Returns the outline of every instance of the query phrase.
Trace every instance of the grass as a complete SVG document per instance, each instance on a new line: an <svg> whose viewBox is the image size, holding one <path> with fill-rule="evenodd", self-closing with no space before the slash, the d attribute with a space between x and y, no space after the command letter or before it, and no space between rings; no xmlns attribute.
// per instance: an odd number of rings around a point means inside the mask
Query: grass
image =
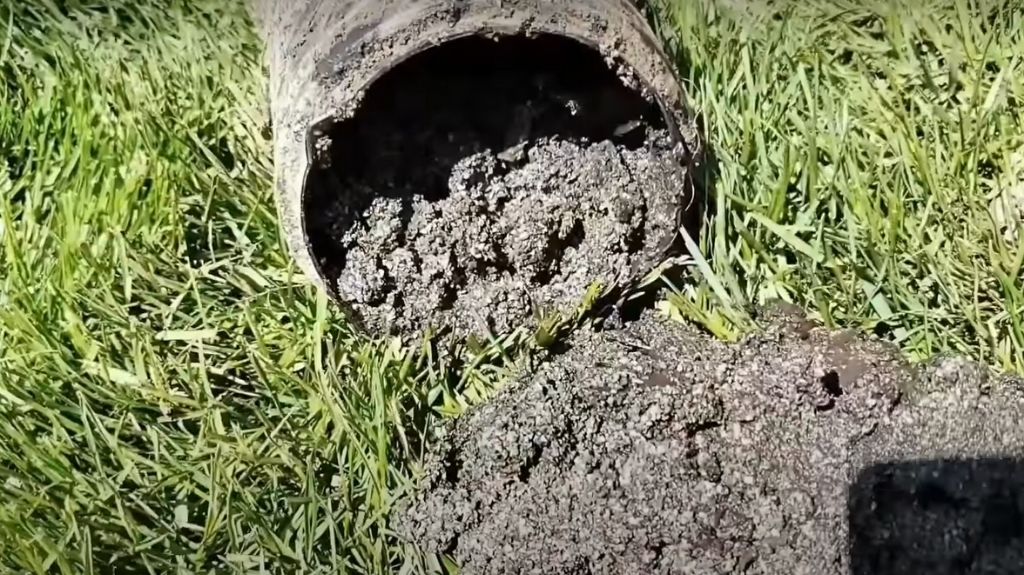
<svg viewBox="0 0 1024 575"><path fill-rule="evenodd" d="M0 516L0 571L21 573L274 572L429 573L446 567L400 543L389 530L388 512L409 489L432 417L455 414L485 396L501 373L490 361L448 365L429 350L353 335L323 296L304 284L286 258L272 206L262 49L239 2L165 1L0 2ZM850 2L657 2L661 35L681 60L683 74L718 158L716 191L689 282L669 297L668 310L729 339L750 328L749 306L775 298L799 303L830 325L854 327L890 338L916 358L953 352L1024 372L1021 275L1024 246L1008 239L1024 189L1024 88L1019 57L1024 45L1024 9L1017 2Z"/></svg>
<svg viewBox="0 0 1024 575"><path fill-rule="evenodd" d="M699 281L672 298L682 314L724 335L743 330L749 305L778 299L800 304L827 325L858 328L891 339L918 360L942 353L963 354L1007 370L1024 371L1024 294L1021 282L1024 244L1016 239L1024 197L1024 6L1014 1L924 0L884 1L818 0L809 2L660 2L662 34L679 57L694 106L705 116L707 136L718 156L716 191L702 245L711 262L695 275Z"/></svg>

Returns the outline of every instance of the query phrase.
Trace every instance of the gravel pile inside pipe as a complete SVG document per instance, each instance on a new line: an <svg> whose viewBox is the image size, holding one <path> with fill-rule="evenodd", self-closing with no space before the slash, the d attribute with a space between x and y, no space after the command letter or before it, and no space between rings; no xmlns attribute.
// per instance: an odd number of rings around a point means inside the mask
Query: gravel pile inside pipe
<svg viewBox="0 0 1024 575"><path fill-rule="evenodd" d="M469 574L556 573L560 574L715 573L886 575L901 573L1019 573L1024 560L1024 464L1017 458L1024 454L1024 388L1018 380L990 381L984 368L957 361L939 361L924 369L912 369L890 347L842 333L829 333L779 315L771 330L736 345L723 344L690 328L647 317L618 331L576 333L566 352L543 363L488 403L455 422L428 463L424 491L399 514L399 530L426 549L453 554Z"/></svg>
<svg viewBox="0 0 1024 575"><path fill-rule="evenodd" d="M321 268L367 330L417 335L428 326L454 328L457 334L502 334L552 312L572 313L593 283L608 288L633 285L664 260L676 238L680 217L687 205L685 159L670 136L658 105L627 86L595 51L560 41L554 58L543 41L512 38L500 41L464 39L456 61L444 45L423 55L409 69L396 69L373 85L357 115L326 136L323 145L332 149L331 166L321 166L322 178L334 178L308 203L308 226ZM465 55L467 51L487 59L478 63Z"/></svg>

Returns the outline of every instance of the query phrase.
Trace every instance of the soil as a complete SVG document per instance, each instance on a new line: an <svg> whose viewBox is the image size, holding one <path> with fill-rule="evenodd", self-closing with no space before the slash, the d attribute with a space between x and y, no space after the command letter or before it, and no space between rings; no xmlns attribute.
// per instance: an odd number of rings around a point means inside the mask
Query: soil
<svg viewBox="0 0 1024 575"><path fill-rule="evenodd" d="M568 350L531 370L492 400L452 424L428 463L423 492L399 514L399 531L428 550L452 554L468 573L557 573L561 574L718 573L886 575L900 573L1017 573L1024 564L1024 454L1024 386L1017 380L993 381L983 367L945 359L913 369L889 346L845 333L830 333L779 313L767 331L732 346L690 328L647 316L616 331L581 331L572 337Z"/></svg>
<svg viewBox="0 0 1024 575"><path fill-rule="evenodd" d="M374 85L359 115L324 136L321 148L332 150L320 167L320 177L330 181L310 203L309 232L322 270L365 328L376 333L421 334L428 328L452 328L456 334L503 334L553 312L571 315L594 282L609 290L634 284L670 255L687 202L685 158L667 130L657 104L626 86L597 53L563 40L505 40L500 43L472 38L473 46L459 45L457 61L442 47L429 52L408 69L397 69Z"/></svg>

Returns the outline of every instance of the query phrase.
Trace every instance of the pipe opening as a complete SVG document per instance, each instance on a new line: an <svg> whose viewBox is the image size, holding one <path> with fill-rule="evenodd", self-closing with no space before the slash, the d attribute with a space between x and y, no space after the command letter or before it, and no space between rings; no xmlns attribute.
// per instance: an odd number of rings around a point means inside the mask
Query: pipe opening
<svg viewBox="0 0 1024 575"><path fill-rule="evenodd" d="M353 118L328 126L312 144L314 156L304 191L304 225L313 259L332 291L352 308L367 327L392 332L419 332L427 326L457 323L479 333L481 324L499 333L554 305L581 297L592 280L617 281L650 263L655 245L675 235L673 222L682 192L683 166L659 104L626 85L599 52L574 39L553 35L461 38L413 55L382 75L369 88Z"/></svg>

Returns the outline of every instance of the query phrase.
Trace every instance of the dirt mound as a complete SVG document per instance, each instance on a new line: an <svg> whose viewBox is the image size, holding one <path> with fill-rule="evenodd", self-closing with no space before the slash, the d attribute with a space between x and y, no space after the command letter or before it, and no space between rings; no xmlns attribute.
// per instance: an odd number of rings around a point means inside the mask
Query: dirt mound
<svg viewBox="0 0 1024 575"><path fill-rule="evenodd" d="M887 346L784 321L739 345L725 345L686 327L646 318L617 331L576 333L568 349L453 425L430 464L424 492L400 515L401 531L426 548L453 554L469 573L769 573L773 574L1010 573L1024 567L1024 466L1012 459L1024 452L1023 396L1016 381L990 385L983 370L962 363L942 362L919 372L911 369Z"/></svg>

